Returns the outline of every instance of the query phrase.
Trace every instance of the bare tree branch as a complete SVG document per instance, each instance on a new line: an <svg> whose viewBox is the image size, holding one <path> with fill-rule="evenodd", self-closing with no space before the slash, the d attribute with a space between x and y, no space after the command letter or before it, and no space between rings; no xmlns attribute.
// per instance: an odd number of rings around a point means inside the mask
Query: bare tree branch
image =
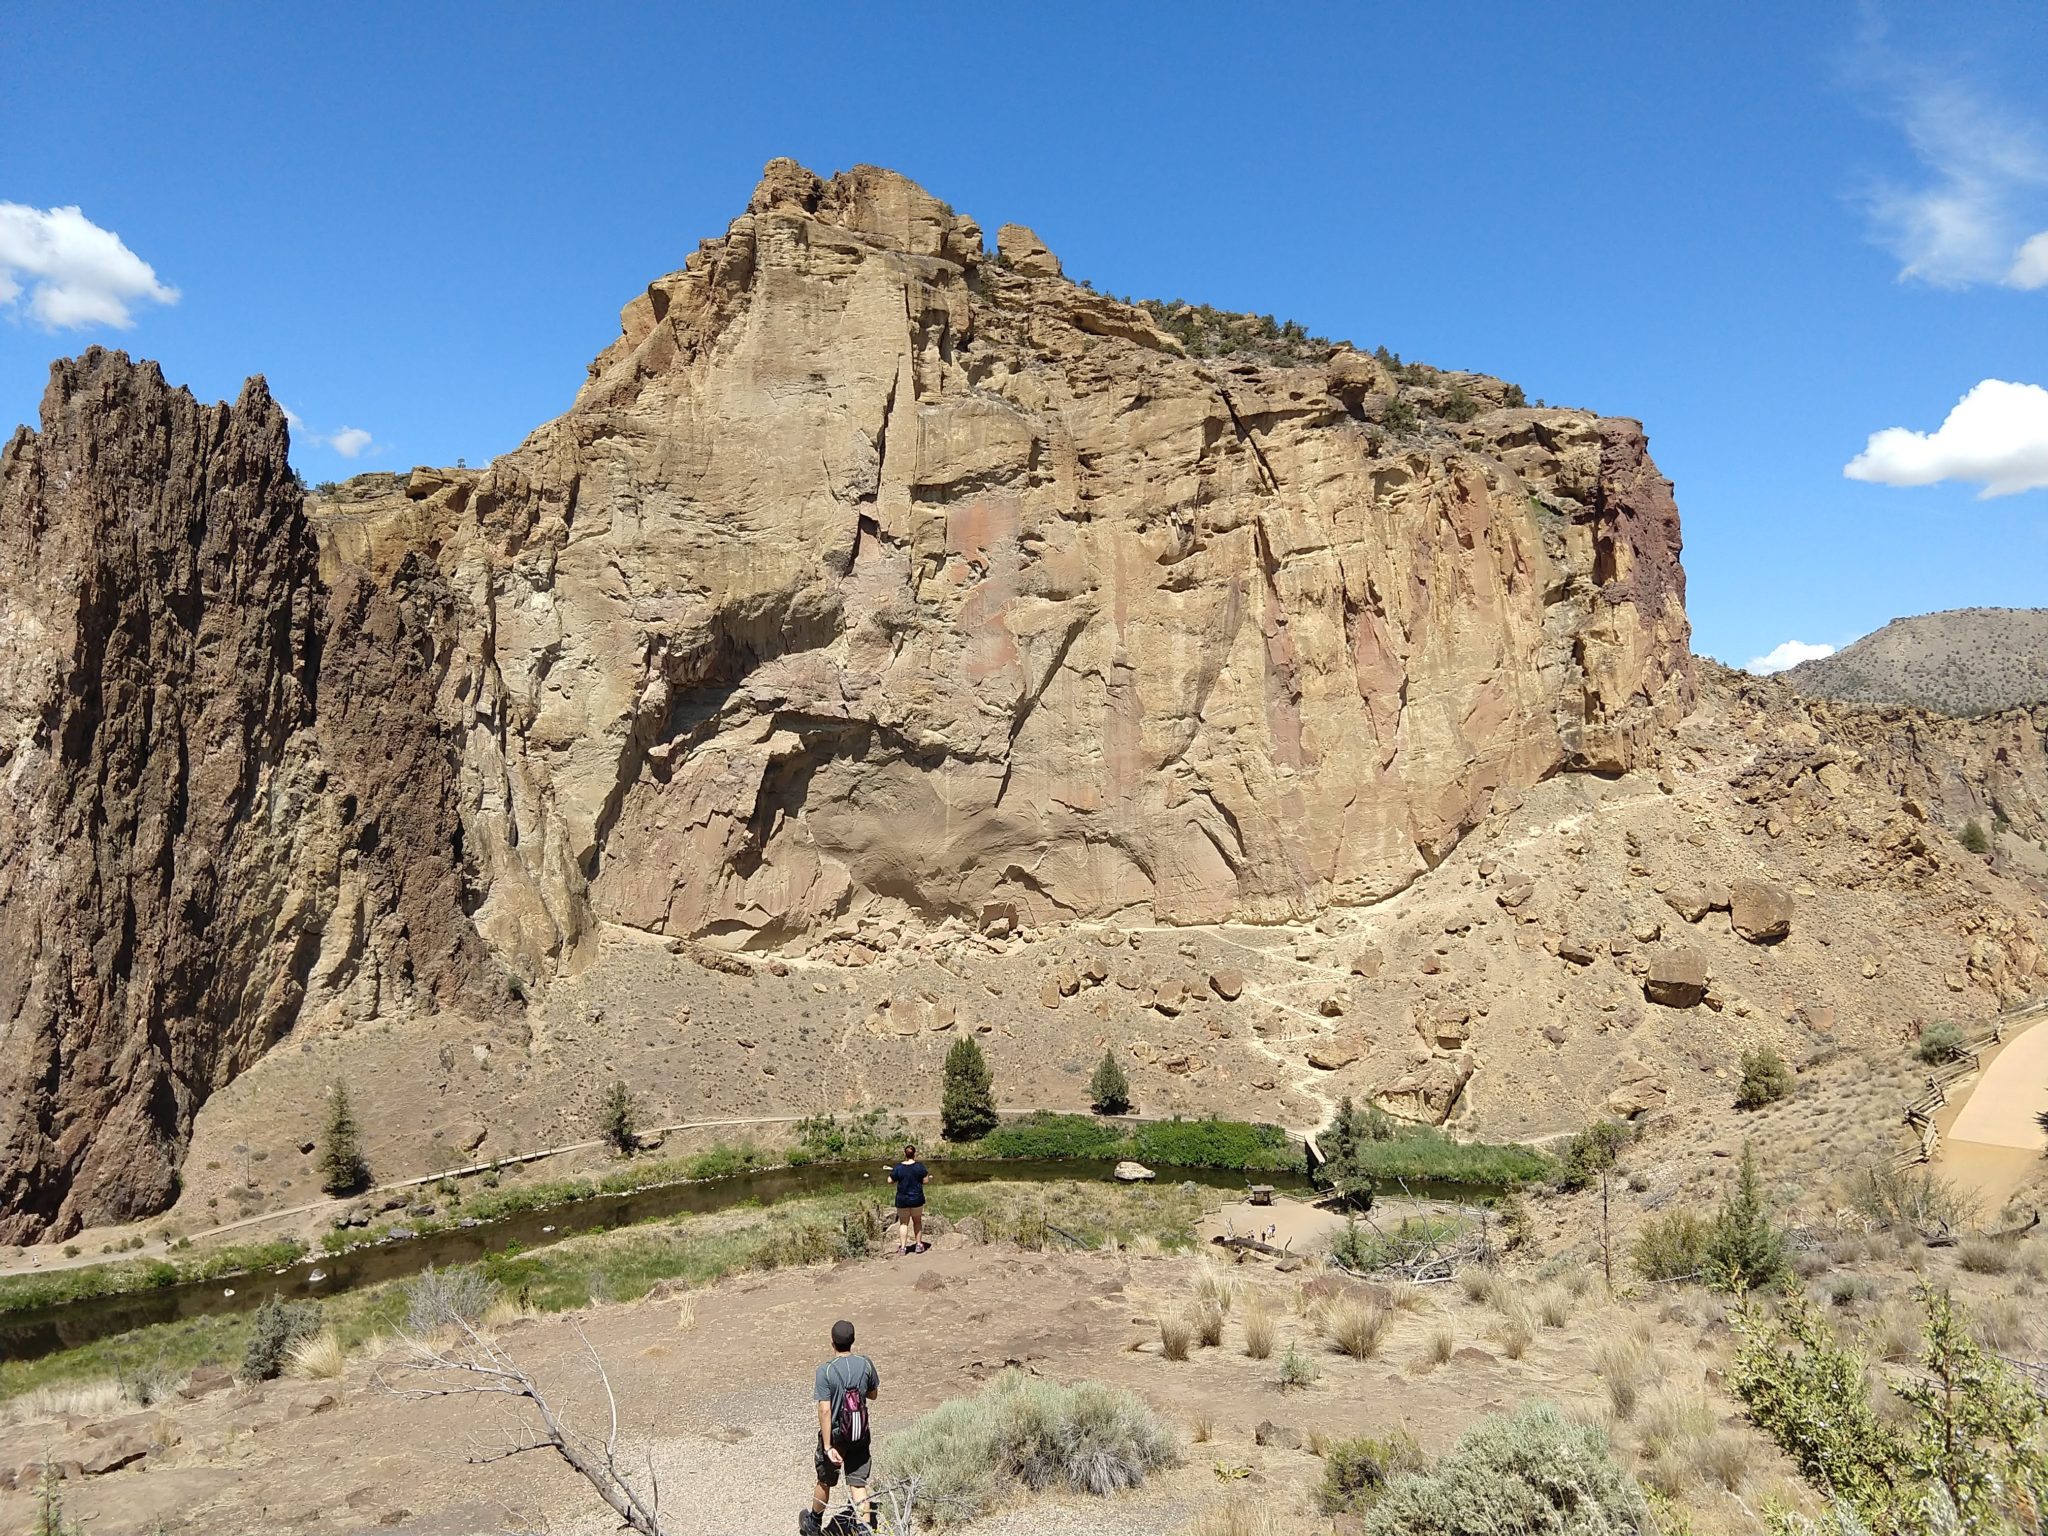
<svg viewBox="0 0 2048 1536"><path fill-rule="evenodd" d="M487 1464L531 1451L551 1449L586 1480L629 1529L643 1536L668 1536L659 1522L659 1488L650 1452L646 1462L651 1496L644 1496L618 1467L618 1402L603 1361L579 1327L577 1335L605 1396L609 1419L602 1446L573 1430L522 1366L466 1319L454 1316L447 1321L460 1337L452 1349L406 1337L411 1356L396 1369L427 1379L415 1385L395 1385L380 1378L379 1387L393 1395L417 1399L463 1396L507 1396L525 1400L542 1423L540 1435L489 1453L472 1454L470 1464ZM435 1376L452 1377L453 1381L434 1381Z"/></svg>

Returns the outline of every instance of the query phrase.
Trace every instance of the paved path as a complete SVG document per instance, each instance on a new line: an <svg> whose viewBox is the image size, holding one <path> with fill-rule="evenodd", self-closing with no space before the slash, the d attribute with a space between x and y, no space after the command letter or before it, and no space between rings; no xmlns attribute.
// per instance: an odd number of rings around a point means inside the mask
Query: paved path
<svg viewBox="0 0 2048 1536"><path fill-rule="evenodd" d="M1961 1091L1954 1109L1938 1118L1943 1134L1934 1162L1939 1171L1977 1193L1984 1222L1995 1225L2004 1205L2040 1170L2042 1153L2048 1137L2033 1117L2048 1106L2048 1012L2039 1000L2007 1016L2008 1033L2002 1044L1984 1053L1982 1072Z"/></svg>
<svg viewBox="0 0 2048 1536"><path fill-rule="evenodd" d="M2035 1117L2048 1108L2048 1029L2037 1023L2006 1042L1985 1069L1948 1132L1952 1138L1996 1146L2026 1149L2038 1153L2048 1146L2048 1132L2044 1132Z"/></svg>

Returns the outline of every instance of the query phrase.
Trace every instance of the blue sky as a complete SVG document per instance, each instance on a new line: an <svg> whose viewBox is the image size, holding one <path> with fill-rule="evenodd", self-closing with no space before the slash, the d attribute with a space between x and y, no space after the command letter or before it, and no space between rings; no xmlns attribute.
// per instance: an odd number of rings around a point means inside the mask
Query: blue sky
<svg viewBox="0 0 2048 1536"><path fill-rule="evenodd" d="M1642 418L1679 493L1697 649L1738 664L1789 641L1839 645L1899 614L1967 604L2048 604L2048 273L2048 153L2048 6L1830 6L902 5L84 6L7 0L0 16L0 427L34 418L49 359L99 341L162 361L168 376L216 399L259 371L301 420L294 457L309 479L491 457L565 406L627 299L741 211L765 160L786 153L823 172L865 161L896 167L983 223L1026 222L1098 288L1272 312L1321 333L1519 380L1532 396ZM1886 438L1846 477L1874 432L1932 433L1985 380L2033 388L1976 394L1939 439Z"/></svg>

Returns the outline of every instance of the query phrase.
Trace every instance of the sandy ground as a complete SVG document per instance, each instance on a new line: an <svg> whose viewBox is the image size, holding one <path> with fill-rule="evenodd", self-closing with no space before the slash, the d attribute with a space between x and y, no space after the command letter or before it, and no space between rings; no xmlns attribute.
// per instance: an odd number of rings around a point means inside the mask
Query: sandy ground
<svg viewBox="0 0 2048 1536"><path fill-rule="evenodd" d="M1283 1196L1276 1196L1271 1206L1254 1205L1248 1200L1228 1202L1201 1223L1197 1234L1205 1241L1217 1236L1251 1237L1294 1252L1306 1253L1326 1247L1330 1235L1344 1226L1344 1218L1338 1213Z"/></svg>
<svg viewBox="0 0 2048 1536"><path fill-rule="evenodd" d="M951 1234L920 1259L877 1258L742 1277L694 1293L501 1324L495 1335L578 1425L603 1423L587 1349L606 1362L619 1399L621 1445L629 1465L659 1474L674 1536L789 1530L809 1485L809 1383L834 1318L852 1317L882 1376L875 1421L884 1443L919 1414L1011 1367L1063 1380L1096 1379L1132 1389L1153 1405L1179 1437L1183 1463L1136 1493L1108 1501L1068 1498L999 1513L972 1526L976 1535L1065 1531L1144 1536L1184 1532L1205 1505L1247 1494L1274 1513L1278 1536L1329 1530L1311 1500L1322 1466L1306 1437L1409 1431L1430 1454L1444 1451L1475 1418L1539 1397L1610 1425L1623 1460L1679 1491L1702 1533L1752 1531L1759 1500L1798 1496L1784 1460L1747 1427L1724 1385L1732 1341L1720 1301L1694 1289L1654 1287L1607 1296L1589 1264L1508 1275L1498 1293L1477 1297L1457 1283L1390 1291L1307 1269L1122 1252L1049 1254L975 1245ZM102 1423L64 1415L0 1427L0 1469L17 1470L44 1457L85 1462L128 1440L152 1438L163 1446L134 1464L66 1484L67 1512L104 1536L262 1531L268 1536L381 1529L432 1536L511 1531L598 1536L617 1527L582 1483L546 1452L485 1461L531 1429L521 1404L507 1400L394 1396L419 1380L364 1352L337 1379L231 1387ZM2007 1308L2009 1327L2037 1327L2048 1240L2026 1240L2002 1276L1963 1273L1949 1250L1920 1253L1910 1265L1863 1248L1830 1258L1830 1273L1857 1273L1869 1289L1833 1313L1851 1331L1876 1325L1924 1277L1951 1283L1974 1306ZM1724 1490L1684 1456L1655 1458L1647 1442L1656 1409L1617 1419L1596 1368L1603 1343L1632 1331L1649 1341L1643 1401L1694 1400L1735 1444L1733 1490ZM1159 1319L1187 1311L1204 1267L1233 1294L1221 1344L1172 1363L1159 1352ZM1392 1306L1392 1326L1372 1359L1339 1355L1319 1330L1318 1307L1363 1294ZM1307 1389L1282 1390L1276 1365L1291 1344L1315 1362L1319 1375ZM1277 1320L1276 1356L1251 1359L1243 1320L1257 1308ZM32 1495L0 1492L0 1530L28 1527ZM2032 1336L2006 1345L2023 1353L2042 1344Z"/></svg>

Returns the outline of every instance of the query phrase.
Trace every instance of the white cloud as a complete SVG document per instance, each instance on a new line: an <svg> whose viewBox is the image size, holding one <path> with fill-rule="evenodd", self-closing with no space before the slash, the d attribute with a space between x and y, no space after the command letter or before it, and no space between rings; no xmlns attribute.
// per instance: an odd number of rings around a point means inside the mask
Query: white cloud
<svg viewBox="0 0 2048 1536"><path fill-rule="evenodd" d="M1901 262L1900 276L1949 288L1992 282L2022 288L2048 287L2048 229L2027 238L2048 217L2048 137L2039 123L2001 112L1979 89L1888 64L1880 69L1893 98L1890 109L1925 173L1912 182L1881 185L1868 198L1876 240Z"/></svg>
<svg viewBox="0 0 2048 1536"><path fill-rule="evenodd" d="M1835 653L1836 647L1828 644L1817 644L1788 640L1761 657L1754 658L1748 662L1746 670L1757 675L1768 675L1783 671L1802 662L1828 657Z"/></svg>
<svg viewBox="0 0 2048 1536"><path fill-rule="evenodd" d="M1997 497L2048 486L2048 388L1987 378L1969 390L1932 434L1896 426L1877 432L1843 470L1847 478L1896 486L1922 486L1953 479L1982 484L1981 498Z"/></svg>
<svg viewBox="0 0 2048 1536"><path fill-rule="evenodd" d="M2020 246L2005 281L2012 287L2029 290L2048 287L2048 230L2033 236Z"/></svg>
<svg viewBox="0 0 2048 1536"><path fill-rule="evenodd" d="M284 406L283 410L295 440L302 444L327 448L345 459L354 460L368 453L381 450L382 445L376 444L370 430L345 425L330 433L320 432L311 427L304 418L289 406Z"/></svg>
<svg viewBox="0 0 2048 1536"><path fill-rule="evenodd" d="M45 330L74 329L97 325L126 329L133 325L133 306L143 303L174 304L179 291L160 282L151 266L133 253L115 233L91 223L76 205L43 210L11 202L0 202L0 306L12 307L26 296L28 314Z"/></svg>

